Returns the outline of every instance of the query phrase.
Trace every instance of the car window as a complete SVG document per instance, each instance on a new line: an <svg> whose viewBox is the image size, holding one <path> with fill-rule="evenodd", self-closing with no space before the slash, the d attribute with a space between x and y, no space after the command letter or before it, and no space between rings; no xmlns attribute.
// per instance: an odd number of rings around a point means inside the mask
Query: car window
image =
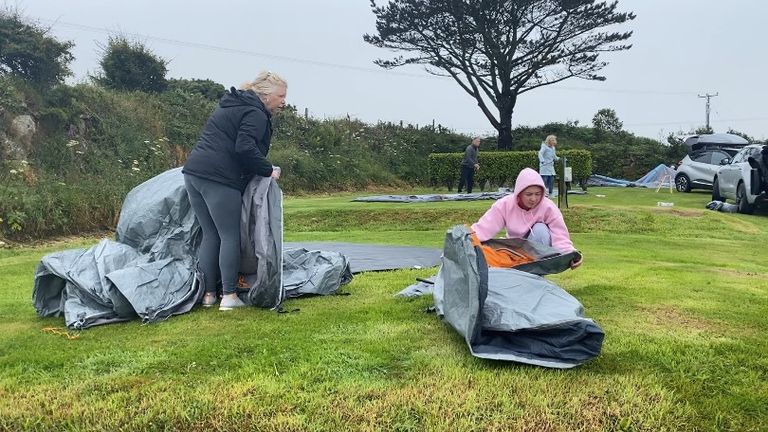
<svg viewBox="0 0 768 432"><path fill-rule="evenodd" d="M723 159L727 158L731 158L730 157L727 153L719 151L713 151L711 156L712 156L710 164L719 165Z"/></svg>
<svg viewBox="0 0 768 432"><path fill-rule="evenodd" d="M691 159L696 162L703 163L707 163L707 164L711 163L711 152L706 151L704 152L693 154L691 155Z"/></svg>
<svg viewBox="0 0 768 432"><path fill-rule="evenodd" d="M749 149L743 149L735 156L734 157L731 163L739 163L747 161L747 157Z"/></svg>

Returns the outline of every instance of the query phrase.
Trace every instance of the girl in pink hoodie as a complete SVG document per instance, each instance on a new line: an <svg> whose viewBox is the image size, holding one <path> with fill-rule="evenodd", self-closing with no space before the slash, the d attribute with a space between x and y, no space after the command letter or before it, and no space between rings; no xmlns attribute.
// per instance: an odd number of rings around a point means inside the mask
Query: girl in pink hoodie
<svg viewBox="0 0 768 432"><path fill-rule="evenodd" d="M507 238L525 238L551 246L565 253L575 250L562 215L556 205L549 199L544 199L545 185L539 173L529 168L525 168L518 174L513 193L495 202L487 212L471 227L480 242L485 241L494 237L501 229L505 227ZM580 257L579 260L571 263L571 268L576 268L583 262Z"/></svg>

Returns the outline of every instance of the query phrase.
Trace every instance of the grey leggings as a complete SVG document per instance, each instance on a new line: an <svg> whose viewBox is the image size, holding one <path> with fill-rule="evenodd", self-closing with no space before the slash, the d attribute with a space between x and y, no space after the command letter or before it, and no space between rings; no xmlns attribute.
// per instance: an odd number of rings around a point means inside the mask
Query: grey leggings
<svg viewBox="0 0 768 432"><path fill-rule="evenodd" d="M216 182L184 174L185 184L192 208L202 229L202 240L198 253L198 266L204 276L205 292L216 292L217 279L221 277L223 294L235 294L240 262L240 220L242 195L239 190Z"/></svg>

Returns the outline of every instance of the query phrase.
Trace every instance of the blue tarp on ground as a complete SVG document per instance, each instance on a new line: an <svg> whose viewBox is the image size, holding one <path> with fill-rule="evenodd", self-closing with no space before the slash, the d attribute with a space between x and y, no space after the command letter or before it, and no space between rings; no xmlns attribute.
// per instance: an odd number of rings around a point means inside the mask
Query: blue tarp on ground
<svg viewBox="0 0 768 432"><path fill-rule="evenodd" d="M607 186L630 187L645 187L649 188L666 187L670 187L674 186L674 179L677 171L663 164L659 164L639 179L634 181L613 178L601 175L594 174L590 176L587 182L588 186Z"/></svg>

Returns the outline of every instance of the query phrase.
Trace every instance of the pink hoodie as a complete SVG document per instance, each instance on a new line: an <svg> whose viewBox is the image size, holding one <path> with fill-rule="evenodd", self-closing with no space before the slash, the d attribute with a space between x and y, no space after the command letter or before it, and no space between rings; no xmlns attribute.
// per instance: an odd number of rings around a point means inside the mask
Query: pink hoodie
<svg viewBox="0 0 768 432"><path fill-rule="evenodd" d="M472 228L480 241L485 241L494 237L502 228L506 228L507 238L524 238L528 236L533 225L540 222L545 224L549 227L551 234L552 246L564 253L575 250L570 238L569 233L561 213L557 207L550 199L543 197L540 203L529 211L520 207L518 203L518 194L526 188L535 185L545 189L544 183L539 173L529 168L525 168L520 172L515 183L513 194L504 197L495 202L491 207Z"/></svg>

